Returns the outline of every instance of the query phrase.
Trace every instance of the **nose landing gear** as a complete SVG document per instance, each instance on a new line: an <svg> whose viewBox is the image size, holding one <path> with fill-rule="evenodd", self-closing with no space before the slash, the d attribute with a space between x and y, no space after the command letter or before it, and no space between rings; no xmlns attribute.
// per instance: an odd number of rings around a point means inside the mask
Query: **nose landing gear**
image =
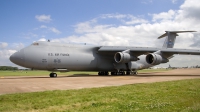
<svg viewBox="0 0 200 112"><path fill-rule="evenodd" d="M57 74L55 73L50 73L49 76L52 77L57 77Z"/></svg>

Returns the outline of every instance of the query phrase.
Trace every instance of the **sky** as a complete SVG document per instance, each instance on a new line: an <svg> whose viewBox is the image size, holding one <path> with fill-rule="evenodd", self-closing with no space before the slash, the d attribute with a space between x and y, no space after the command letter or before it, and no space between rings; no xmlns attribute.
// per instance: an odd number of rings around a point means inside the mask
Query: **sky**
<svg viewBox="0 0 200 112"><path fill-rule="evenodd" d="M191 49L200 49L200 7L199 0L108 0L36 0L1 0L0 3L0 66L17 66L9 61L9 56L15 52L27 46L36 41L44 41L51 40L51 42L72 43L80 44L85 43L92 45L109 46L127 46L150 47L162 47L164 39L156 39L166 31L189 30L194 30L198 32L179 34L176 40L174 48ZM172 67L193 66L200 65L200 56L190 56L177 55L166 64L162 64L159 66L169 66L169 63Z"/></svg>

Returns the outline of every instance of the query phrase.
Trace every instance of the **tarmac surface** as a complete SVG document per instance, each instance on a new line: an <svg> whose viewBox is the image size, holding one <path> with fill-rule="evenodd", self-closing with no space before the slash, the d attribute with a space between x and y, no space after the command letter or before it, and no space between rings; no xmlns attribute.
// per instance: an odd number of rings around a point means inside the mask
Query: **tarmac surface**
<svg viewBox="0 0 200 112"><path fill-rule="evenodd" d="M165 81L180 80L187 79L200 78L200 69L177 69L175 70L171 70L163 72L143 73L141 73L135 76L131 75L132 76L104 76L90 75L86 75L76 74L68 76L59 76L59 73L57 78L51 78L47 76L15 76L1 77L0 80L0 95L5 94L19 93L32 92L42 91L53 90L66 90L73 89L92 88L97 87L114 86L118 86L127 84L144 83L160 82Z"/></svg>

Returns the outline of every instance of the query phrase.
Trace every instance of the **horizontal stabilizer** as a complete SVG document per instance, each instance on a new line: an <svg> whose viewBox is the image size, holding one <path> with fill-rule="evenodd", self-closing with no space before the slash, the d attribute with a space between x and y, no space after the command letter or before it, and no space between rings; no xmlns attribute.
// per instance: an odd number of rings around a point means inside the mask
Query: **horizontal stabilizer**
<svg viewBox="0 0 200 112"><path fill-rule="evenodd" d="M163 45L163 48L173 48L175 42L176 36L178 36L177 32L178 33L182 33L191 32L197 32L195 31L164 31L167 33L165 33L159 37L157 38L159 39L165 37L166 37L165 41Z"/></svg>
<svg viewBox="0 0 200 112"><path fill-rule="evenodd" d="M158 37L158 39L162 38L168 35L168 33L172 33L176 34L177 37L179 35L176 33L180 33L191 32L197 32L195 31L165 31L166 33Z"/></svg>

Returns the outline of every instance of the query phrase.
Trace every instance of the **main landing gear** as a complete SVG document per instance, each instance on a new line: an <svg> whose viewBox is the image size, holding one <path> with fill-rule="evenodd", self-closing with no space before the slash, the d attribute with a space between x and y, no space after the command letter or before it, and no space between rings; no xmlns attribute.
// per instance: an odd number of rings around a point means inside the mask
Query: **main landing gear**
<svg viewBox="0 0 200 112"><path fill-rule="evenodd" d="M124 75L137 75L139 73L136 71L133 72L129 71L125 71L127 72L123 71L118 71L120 72L111 72L111 75L115 76ZM98 72L98 75L101 76L108 76L109 74L109 72L105 71L107 72L104 71Z"/></svg>
<svg viewBox="0 0 200 112"><path fill-rule="evenodd" d="M102 71L97 73L99 74L97 75L102 76L108 76L109 74L109 72L104 72Z"/></svg>
<svg viewBox="0 0 200 112"><path fill-rule="evenodd" d="M50 73L49 76L52 77L57 77L57 74L55 73Z"/></svg>

